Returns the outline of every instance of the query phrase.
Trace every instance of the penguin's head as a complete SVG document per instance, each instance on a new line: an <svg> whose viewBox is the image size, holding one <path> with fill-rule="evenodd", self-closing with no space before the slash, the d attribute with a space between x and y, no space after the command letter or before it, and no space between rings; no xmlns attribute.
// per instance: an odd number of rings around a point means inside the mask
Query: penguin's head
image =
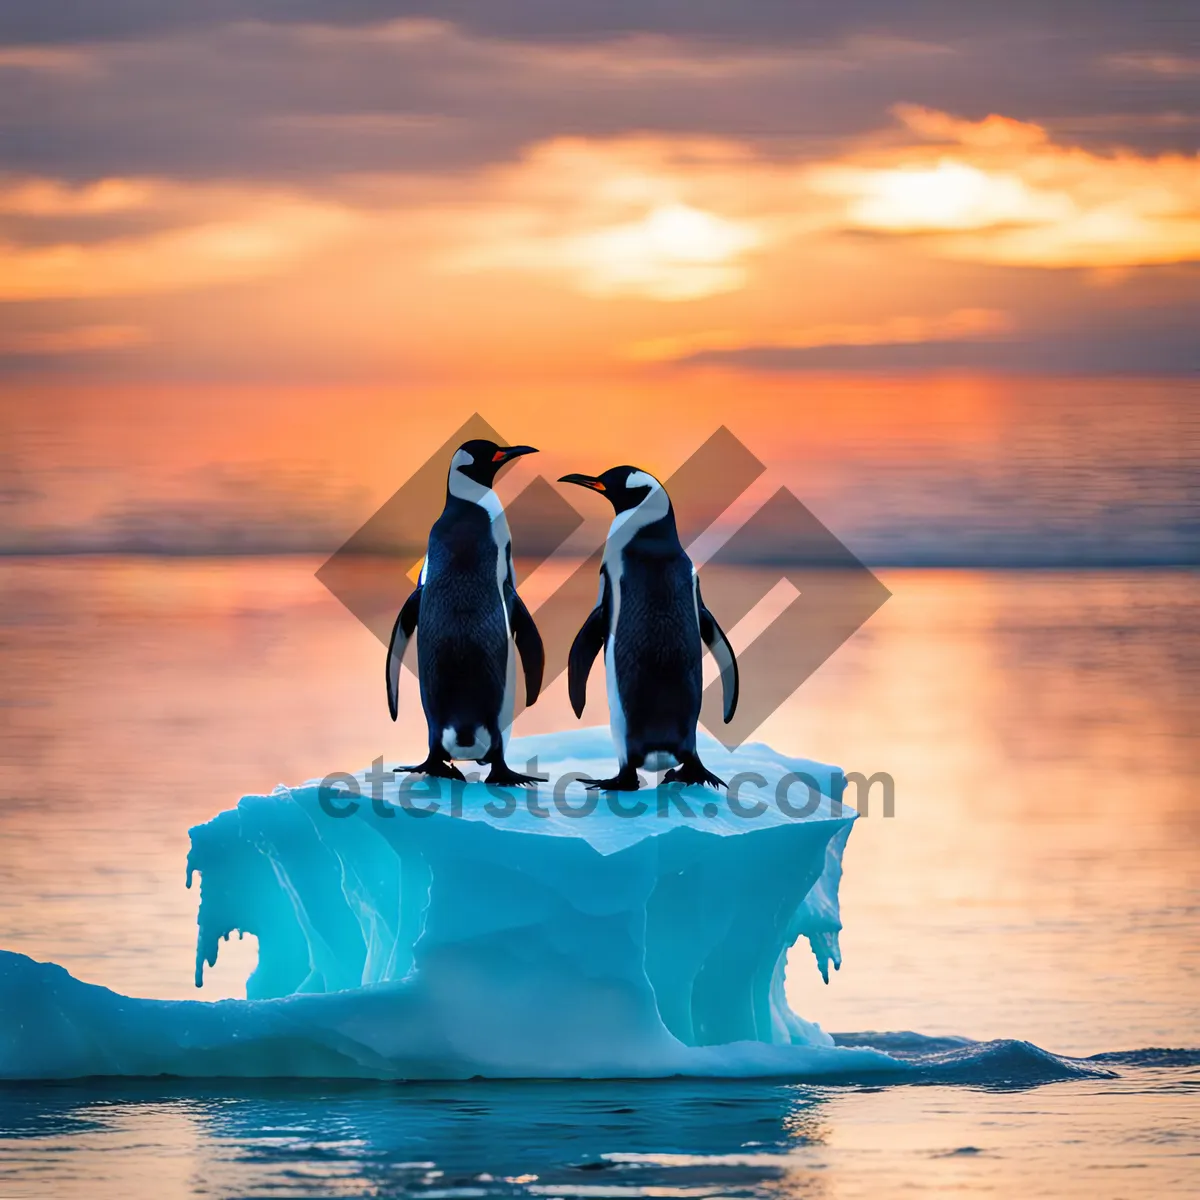
<svg viewBox="0 0 1200 1200"><path fill-rule="evenodd" d="M610 468L598 476L592 476L575 473L560 477L560 482L571 483L597 491L609 500L618 514L640 506L652 493L664 491L660 482L647 472L632 466L625 465Z"/></svg>
<svg viewBox="0 0 1200 1200"><path fill-rule="evenodd" d="M450 464L451 479L457 473L484 487L491 487L499 470L508 462L517 457L538 452L534 447L526 445L501 446L487 439L474 439L463 443L455 453Z"/></svg>

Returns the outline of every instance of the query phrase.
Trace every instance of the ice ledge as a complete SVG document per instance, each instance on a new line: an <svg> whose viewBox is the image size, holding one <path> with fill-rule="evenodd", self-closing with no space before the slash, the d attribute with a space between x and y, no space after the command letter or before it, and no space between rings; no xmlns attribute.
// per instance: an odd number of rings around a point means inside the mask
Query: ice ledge
<svg viewBox="0 0 1200 1200"><path fill-rule="evenodd" d="M582 839L603 855L614 853L646 838L687 826L717 836L749 833L772 826L855 817L854 809L832 799L832 782L839 768L809 760L784 756L762 744L748 744L731 753L706 733L699 736L701 758L730 785L729 793L699 786L647 788L636 793L600 794L587 791L577 777L606 777L617 769L608 727L588 727L576 731L515 738L509 744L507 759L530 774L550 775L549 782L530 788L488 788L481 780L488 770L461 763L470 781L466 784L403 774L388 774L373 782L369 769L345 777L326 776L326 815L342 812L386 819L398 816L411 820L431 816L451 816L513 832ZM323 782L312 778L299 787L278 786L274 794L287 793L305 804Z"/></svg>
<svg viewBox="0 0 1200 1200"><path fill-rule="evenodd" d="M673 786L605 796L587 792L576 777L602 775L612 770L612 744L606 727L512 740L508 757L551 778L538 788L500 788L403 775L372 778L369 771L243 798L235 809L192 829L187 884L197 870L203 875L197 954L197 986L230 932L253 932L260 940L260 963L247 988L251 998L334 990L404 978L412 967L415 942L439 934L444 921L522 926L531 922L517 898L549 890L583 918L632 906L644 911L650 964L665 941L677 949L685 937L695 952L728 924L779 923L787 913L783 951L802 936L809 940L824 978L840 965L838 893L842 854L855 812L829 795L838 769L754 744L732 753L702 734L702 757L731 784L729 792Z"/></svg>

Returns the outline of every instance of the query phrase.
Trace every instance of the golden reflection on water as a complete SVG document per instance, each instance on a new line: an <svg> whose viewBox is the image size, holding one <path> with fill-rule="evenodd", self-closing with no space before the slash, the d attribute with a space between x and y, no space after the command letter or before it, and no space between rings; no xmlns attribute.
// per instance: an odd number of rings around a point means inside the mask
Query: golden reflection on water
<svg viewBox="0 0 1200 1200"><path fill-rule="evenodd" d="M465 1200L492 1195L598 1200L731 1196L853 1200L910 1195L1104 1197L1193 1194L1195 1128L1200 1116L1200 1096L1152 1069L1137 1069L1120 1080L1065 1083L1019 1093L940 1087L828 1088L743 1081L559 1082L360 1086L303 1082L247 1084L142 1081L104 1088L68 1085L22 1093L0 1090L0 1195L21 1198L155 1200L175 1196L423 1197L427 1200Z"/></svg>
<svg viewBox="0 0 1200 1200"><path fill-rule="evenodd" d="M894 598L767 722L756 737L787 751L895 777L896 816L871 812L850 839L843 890L845 966L824 988L806 951L794 951L788 985L796 1010L832 1029L897 1029L1027 1038L1059 1053L1198 1042L1200 958L1196 731L1200 670L1190 626L1200 588L1195 572L882 572ZM196 897L182 886L188 827L232 805L241 794L368 764L377 754L401 762L424 750L415 680L406 675L400 725L391 724L382 695L381 646L313 578L316 560L11 560L0 564L7 718L0 736L0 946L63 964L84 979L145 996L190 997ZM561 679L517 725L525 733L574 726ZM239 995L253 950L248 942L213 971L203 996ZM596 671L587 719L605 720L601 672Z"/></svg>

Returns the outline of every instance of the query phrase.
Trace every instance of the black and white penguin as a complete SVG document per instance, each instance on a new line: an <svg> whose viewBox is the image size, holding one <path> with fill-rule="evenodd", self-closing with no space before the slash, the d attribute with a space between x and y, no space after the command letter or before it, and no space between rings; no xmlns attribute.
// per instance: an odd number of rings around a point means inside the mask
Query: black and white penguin
<svg viewBox="0 0 1200 1200"><path fill-rule="evenodd" d="M540 690L544 667L543 645L535 623L516 591L509 529L502 505L492 486L499 468L516 457L537 452L530 446L501 447L486 439L465 442L451 458L444 511L431 528L427 552L417 586L401 609L392 632L386 666L388 700L392 720L397 718L399 675L403 654L419 623L418 672L421 698L428 728L429 755L422 764L397 769L462 780L464 776L451 760L471 760L491 766L488 784L528 784L539 780L509 769L504 758L504 745L513 716L516 680L514 642L523 662L527 705L533 705Z"/></svg>
<svg viewBox="0 0 1200 1200"><path fill-rule="evenodd" d="M721 672L725 723L733 719L738 699L738 671L735 657L726 636L703 602L695 569L679 540L672 504L662 484L649 473L630 466L618 466L596 477L570 473L559 480L599 491L612 502L616 515L609 530L601 567L599 600L573 642L568 663L569 696L577 717L583 714L588 673L599 650L604 648L611 726L621 768L614 778L589 781L590 787L608 790L636 790L640 785L637 769L670 767L663 780L724 786L724 782L705 768L696 753L696 729L702 701L702 643L708 644Z"/></svg>

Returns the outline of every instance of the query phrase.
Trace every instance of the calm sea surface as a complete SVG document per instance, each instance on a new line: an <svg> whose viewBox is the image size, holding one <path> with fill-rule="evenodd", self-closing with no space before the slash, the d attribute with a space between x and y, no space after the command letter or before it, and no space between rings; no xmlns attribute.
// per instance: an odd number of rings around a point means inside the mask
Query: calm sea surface
<svg viewBox="0 0 1200 1200"><path fill-rule="evenodd" d="M788 979L793 1008L833 1031L898 1030L1024 1040L1070 1056L1200 1046L1200 643L1195 634L1200 578L1194 571L1047 572L890 571L882 574L893 599L762 727L758 736L782 750L895 777L895 817L872 811L851 836L843 884L844 968L824 987L806 951L795 950ZM365 1086L139 1083L0 1088L0 1197L349 1196L624 1196L1159 1195L1200 1189L1200 1073L1195 1056L1130 1054L1105 1060L1115 1076L1020 1088L970 1086L818 1087L739 1082ZM399 727L386 716L379 644L312 578L317 560L63 559L0 562L0 630L6 667L0 689L0 947L59 962L81 978L141 996L190 997L197 895L183 888L187 830L251 792L422 750L415 683L407 679ZM251 940L225 948L201 996L238 995L255 953ZM517 726L527 734L574 725L561 680ZM545 570L527 586L533 603L555 583Z"/></svg>

